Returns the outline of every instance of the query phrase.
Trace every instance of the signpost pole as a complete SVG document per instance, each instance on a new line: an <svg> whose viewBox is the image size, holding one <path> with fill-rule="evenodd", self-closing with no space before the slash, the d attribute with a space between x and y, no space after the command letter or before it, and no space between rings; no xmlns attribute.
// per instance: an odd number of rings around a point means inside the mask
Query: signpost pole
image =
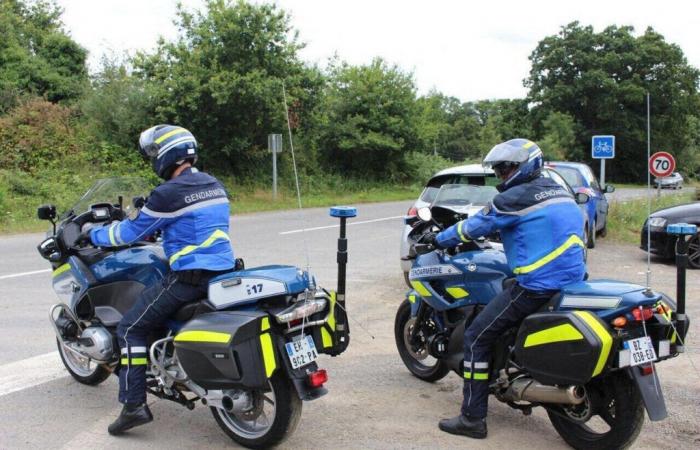
<svg viewBox="0 0 700 450"><path fill-rule="evenodd" d="M604 192L606 186L605 181L605 163L606 159L601 159L600 176L600 180L601 188Z"/></svg>
<svg viewBox="0 0 700 450"><path fill-rule="evenodd" d="M277 153L282 151L282 134L268 134L268 148L272 155L272 190L273 200L276 200L277 196Z"/></svg>
<svg viewBox="0 0 700 450"><path fill-rule="evenodd" d="M651 273L650 268L650 253L651 243L650 236L651 236L649 224L647 222L647 260L646 283L646 289L648 293L650 290ZM648 162L651 156L650 149L650 95L647 91L647 160ZM648 213L647 218L649 218L651 214L651 172L647 169L648 184L647 188L648 196Z"/></svg>
<svg viewBox="0 0 700 450"><path fill-rule="evenodd" d="M272 153L273 182L273 200L277 200L277 152L273 150L271 153Z"/></svg>

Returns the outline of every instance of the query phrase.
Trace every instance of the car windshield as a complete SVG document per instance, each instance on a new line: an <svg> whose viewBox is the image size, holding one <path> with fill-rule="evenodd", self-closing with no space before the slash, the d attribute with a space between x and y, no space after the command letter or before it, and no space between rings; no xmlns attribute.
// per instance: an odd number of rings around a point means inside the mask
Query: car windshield
<svg viewBox="0 0 700 450"><path fill-rule="evenodd" d="M489 186L494 187L500 182L492 172L481 175L453 174L434 177L428 182L420 197L421 200L427 203L432 203L435 199L442 186L446 184L459 184L477 186Z"/></svg>
<svg viewBox="0 0 700 450"><path fill-rule="evenodd" d="M492 186L480 186L461 184L443 184L438 192L431 206L440 206L452 209L474 206L483 206L489 203L498 192L496 188Z"/></svg>
<svg viewBox="0 0 700 450"><path fill-rule="evenodd" d="M565 180L571 187L576 188L583 186L583 178L580 172L573 168L557 165L553 167Z"/></svg>
<svg viewBox="0 0 700 450"><path fill-rule="evenodd" d="M124 211L128 216L133 208L132 201L134 197L142 196L146 196L152 188L144 179L136 177L123 177L117 178L100 179L93 184L74 205L62 214L61 219L73 213L79 214L88 210L94 204L104 203L117 204L121 196L124 206Z"/></svg>

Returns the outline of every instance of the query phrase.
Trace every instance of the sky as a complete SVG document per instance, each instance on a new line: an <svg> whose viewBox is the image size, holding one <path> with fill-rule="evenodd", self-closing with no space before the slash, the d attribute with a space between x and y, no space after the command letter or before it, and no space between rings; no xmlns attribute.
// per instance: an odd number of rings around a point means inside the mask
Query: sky
<svg viewBox="0 0 700 450"><path fill-rule="evenodd" d="M299 31L300 40L307 45L299 54L303 61L323 67L333 55L352 64L368 64L376 55L414 74L419 94L425 94L434 89L465 101L494 98L521 98L528 92L522 83L531 69L528 57L542 38L558 33L561 26L576 20L599 31L609 25L632 25L639 34L650 26L683 49L690 64L700 68L700 1L646 0L529 1L403 0L278 0L270 1L290 13L292 26ZM103 54L121 55L125 52L132 54L137 50L154 50L159 35L172 41L177 35L174 25L177 0L56 0L64 10L62 19L69 34L89 51L90 70L96 70ZM200 9L205 0L181 0L187 9Z"/></svg>

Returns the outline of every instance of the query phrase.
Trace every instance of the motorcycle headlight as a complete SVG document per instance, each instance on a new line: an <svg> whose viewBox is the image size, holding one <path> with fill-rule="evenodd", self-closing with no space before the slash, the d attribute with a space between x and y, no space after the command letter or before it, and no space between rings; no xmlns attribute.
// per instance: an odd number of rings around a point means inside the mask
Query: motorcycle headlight
<svg viewBox="0 0 700 450"><path fill-rule="evenodd" d="M650 218L648 223L651 228L662 228L666 226L667 221L665 218L661 217L653 217L651 218Z"/></svg>
<svg viewBox="0 0 700 450"><path fill-rule="evenodd" d="M297 320L299 320L312 315L325 309L327 302L325 298L318 297L313 299L298 302L290 307L275 315L275 317L278 323L288 323Z"/></svg>

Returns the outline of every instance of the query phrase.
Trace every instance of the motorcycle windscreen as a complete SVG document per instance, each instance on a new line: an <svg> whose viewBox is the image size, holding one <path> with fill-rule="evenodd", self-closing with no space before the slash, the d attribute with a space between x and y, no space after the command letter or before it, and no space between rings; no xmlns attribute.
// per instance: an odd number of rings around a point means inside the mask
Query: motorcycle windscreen
<svg viewBox="0 0 700 450"><path fill-rule="evenodd" d="M575 385L582 385L601 373L605 368L611 353L612 337L606 325L594 314L587 311L576 311L572 312L549 312L530 315L522 323L516 340L515 353L518 362L538 381L544 384Z"/></svg>

